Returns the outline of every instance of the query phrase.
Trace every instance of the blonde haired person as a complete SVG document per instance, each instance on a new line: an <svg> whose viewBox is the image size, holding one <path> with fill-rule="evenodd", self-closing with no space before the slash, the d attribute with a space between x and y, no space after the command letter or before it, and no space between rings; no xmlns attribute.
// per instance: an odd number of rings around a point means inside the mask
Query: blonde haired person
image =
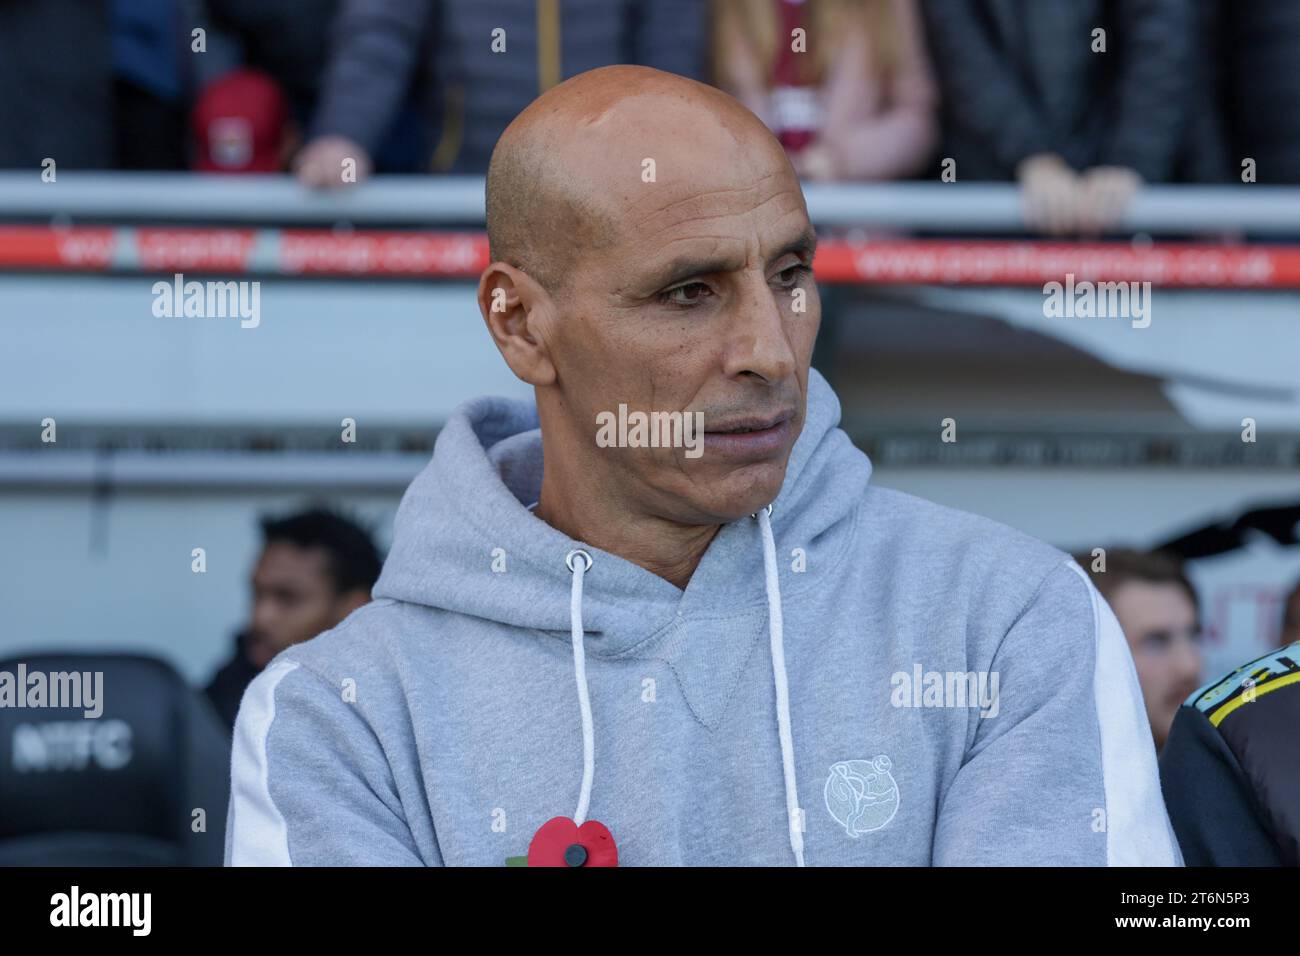
<svg viewBox="0 0 1300 956"><path fill-rule="evenodd" d="M925 46L920 16L913 0L714 0L714 80L764 121L783 142L799 176L815 180L903 178L925 170L938 141L937 92ZM804 29L802 50L794 29Z"/></svg>

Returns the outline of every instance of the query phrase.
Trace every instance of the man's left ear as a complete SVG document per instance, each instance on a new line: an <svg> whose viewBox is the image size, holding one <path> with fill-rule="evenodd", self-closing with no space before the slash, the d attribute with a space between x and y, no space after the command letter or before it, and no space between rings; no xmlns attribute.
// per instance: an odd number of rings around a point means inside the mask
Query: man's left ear
<svg viewBox="0 0 1300 956"><path fill-rule="evenodd" d="M544 328L553 315L553 304L543 287L523 271L504 262L495 262L488 266L480 278L478 302L490 334L507 364L519 379L536 387L545 387L555 382L556 372L545 341Z"/></svg>

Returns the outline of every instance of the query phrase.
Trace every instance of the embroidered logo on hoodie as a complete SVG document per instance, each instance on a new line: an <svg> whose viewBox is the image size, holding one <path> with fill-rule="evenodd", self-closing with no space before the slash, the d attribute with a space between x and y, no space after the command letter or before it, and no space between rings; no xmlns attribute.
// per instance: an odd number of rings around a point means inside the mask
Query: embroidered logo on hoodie
<svg viewBox="0 0 1300 956"><path fill-rule="evenodd" d="M824 790L826 805L832 817L855 839L864 833L881 829L891 821L898 810L900 799L897 784L891 774L892 762L887 755L881 754L870 760L851 760L836 762L831 768Z"/></svg>

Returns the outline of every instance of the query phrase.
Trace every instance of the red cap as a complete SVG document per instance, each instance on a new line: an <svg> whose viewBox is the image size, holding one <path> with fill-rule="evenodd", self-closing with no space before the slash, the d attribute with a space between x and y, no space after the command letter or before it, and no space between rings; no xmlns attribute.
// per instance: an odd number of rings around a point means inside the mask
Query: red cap
<svg viewBox="0 0 1300 956"><path fill-rule="evenodd" d="M287 101L278 83L266 73L250 69L238 69L226 74L203 90L194 106L191 117L192 133L195 139L193 168L207 172L232 173L277 172L283 170L282 145L288 118Z"/></svg>

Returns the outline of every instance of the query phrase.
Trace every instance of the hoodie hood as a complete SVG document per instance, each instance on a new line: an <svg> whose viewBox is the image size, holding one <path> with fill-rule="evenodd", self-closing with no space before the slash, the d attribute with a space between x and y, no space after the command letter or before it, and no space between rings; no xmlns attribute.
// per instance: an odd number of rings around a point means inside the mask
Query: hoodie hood
<svg viewBox="0 0 1300 956"><path fill-rule="evenodd" d="M455 410L438 437L432 459L406 491L396 517L393 544L372 595L457 612L516 627L569 632L571 572L565 558L574 549L586 550L594 560L584 582L583 623L593 655L617 655L634 647L681 616L756 611L766 604L762 544L756 521L746 518L724 525L712 541L684 592L645 568L561 533L527 509L539 496L543 472L542 441L535 402L487 396L466 402ZM810 369L805 424L792 451L781 491L773 504L771 523L779 550L805 547L848 520L867 489L872 466L838 426L842 409L833 391L816 369Z"/></svg>

